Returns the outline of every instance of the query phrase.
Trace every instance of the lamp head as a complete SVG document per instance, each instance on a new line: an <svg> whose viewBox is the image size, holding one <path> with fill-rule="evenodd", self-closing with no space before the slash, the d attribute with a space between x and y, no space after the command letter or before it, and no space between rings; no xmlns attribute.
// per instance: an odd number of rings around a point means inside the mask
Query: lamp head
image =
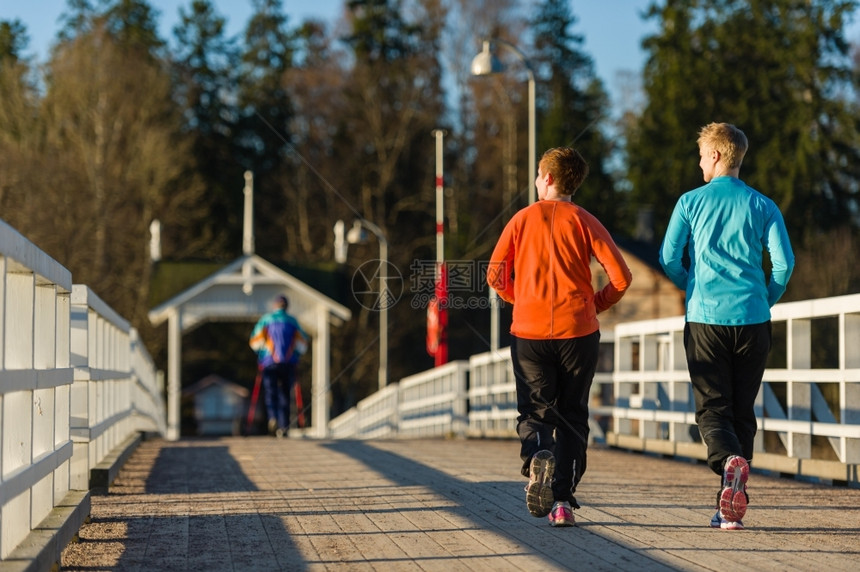
<svg viewBox="0 0 860 572"><path fill-rule="evenodd" d="M346 232L346 239L349 244L361 244L367 241L367 234L362 225L360 220L355 220L352 227Z"/></svg>
<svg viewBox="0 0 860 572"><path fill-rule="evenodd" d="M483 44L483 48L481 52L473 58L471 65L471 74L477 76L488 75L504 71L504 66L495 56L491 50L490 41L484 39Z"/></svg>

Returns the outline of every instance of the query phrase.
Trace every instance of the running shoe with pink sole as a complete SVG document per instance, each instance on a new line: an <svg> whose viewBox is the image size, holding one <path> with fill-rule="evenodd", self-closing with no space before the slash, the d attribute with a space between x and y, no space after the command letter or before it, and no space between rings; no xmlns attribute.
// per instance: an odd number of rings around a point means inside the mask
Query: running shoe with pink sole
<svg viewBox="0 0 860 572"><path fill-rule="evenodd" d="M718 509L710 522L710 528L719 528L725 530L743 530L744 528L742 521L728 521L723 518L719 509Z"/></svg>
<svg viewBox="0 0 860 572"><path fill-rule="evenodd" d="M723 483L723 488L720 494L719 505L719 510L723 519L729 522L738 522L744 517L747 507L746 483L749 475L749 466L746 460L740 456L733 455L727 458L724 466Z"/></svg>
<svg viewBox="0 0 860 572"><path fill-rule="evenodd" d="M554 527L565 527L576 526L572 508L570 503L566 501L559 501L554 503L551 511L548 516L549 524Z"/></svg>
<svg viewBox="0 0 860 572"><path fill-rule="evenodd" d="M553 506L554 497L551 485L555 467L555 457L549 450L540 450L530 460L529 482L525 487L528 511L535 517L542 517L548 515Z"/></svg>

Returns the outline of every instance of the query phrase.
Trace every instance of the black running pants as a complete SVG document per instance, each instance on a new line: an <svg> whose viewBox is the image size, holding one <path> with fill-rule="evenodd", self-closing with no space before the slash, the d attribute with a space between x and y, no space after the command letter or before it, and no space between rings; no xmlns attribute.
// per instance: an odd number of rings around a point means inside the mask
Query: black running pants
<svg viewBox="0 0 860 572"><path fill-rule="evenodd" d="M684 339L687 361L695 399L696 419L700 434L707 447L709 467L716 473L722 475L724 460L731 455L741 455L748 460L752 460L756 423L754 405L761 383L771 345L772 334L771 321L763 324L731 326L691 323L685 324Z"/></svg>
<svg viewBox="0 0 860 572"><path fill-rule="evenodd" d="M519 415L517 429L521 444L522 473L527 477L530 458L538 451L544 449L552 451L556 458L556 468L552 487L556 501L572 501L575 489L586 469L586 454L589 432L588 419L589 415L588 404L590 390L597 365L600 335L599 331L583 337L566 339L534 340L512 336L511 353L516 383Z"/></svg>

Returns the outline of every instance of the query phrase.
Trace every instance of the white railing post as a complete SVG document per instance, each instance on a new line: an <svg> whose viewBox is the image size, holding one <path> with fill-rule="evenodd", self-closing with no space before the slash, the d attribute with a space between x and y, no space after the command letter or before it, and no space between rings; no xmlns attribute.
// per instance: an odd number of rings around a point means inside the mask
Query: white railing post
<svg viewBox="0 0 860 572"><path fill-rule="evenodd" d="M684 375L686 371L686 356L683 341L683 331L675 331L670 333L669 348L666 369L673 373L672 380L668 383L669 387L670 410L681 413L684 418L670 422L669 439L677 443L693 443L693 438L690 431L690 425L687 413L696 411L690 384L685 380L679 380L675 375Z"/></svg>
<svg viewBox="0 0 860 572"><path fill-rule="evenodd" d="M789 420L807 422L802 425L798 425L798 431L790 431L787 436L788 457L807 459L811 457L812 437L811 433L812 411L811 387L809 382L790 379L787 382L787 416ZM788 319L788 354L788 367L789 373L799 370L809 370L811 366L811 319ZM806 423L811 425L805 428Z"/></svg>
<svg viewBox="0 0 860 572"><path fill-rule="evenodd" d="M632 373L634 365L634 350L639 350L639 344L633 341L639 338L618 336L616 327L615 347L614 351L615 355L615 365L614 370L618 374L613 376L613 380L615 404L613 416L614 420L614 431L617 435L628 436L632 435L633 429L633 420L619 414L632 406L631 401L633 397L634 383L626 382L621 373Z"/></svg>
<svg viewBox="0 0 860 572"><path fill-rule="evenodd" d="M860 379L860 309L853 314L840 314L840 327L843 334L840 338L839 345L839 360L840 368L845 371L854 371L854 380ZM860 382L851 383L842 380L839 387L840 401L839 416L843 423L860 427ZM849 463L860 464L860 431L856 431L853 436L840 436L840 458Z"/></svg>

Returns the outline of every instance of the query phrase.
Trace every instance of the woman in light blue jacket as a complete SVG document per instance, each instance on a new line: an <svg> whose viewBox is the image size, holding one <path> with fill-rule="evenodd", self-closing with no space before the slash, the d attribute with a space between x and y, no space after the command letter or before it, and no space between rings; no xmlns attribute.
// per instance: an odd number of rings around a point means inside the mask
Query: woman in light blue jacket
<svg viewBox="0 0 860 572"><path fill-rule="evenodd" d="M794 266L794 256L782 215L774 202L739 179L740 167L748 146L747 138L738 127L724 123L711 123L701 129L698 140L700 164L706 184L681 196L672 214L660 252L661 265L674 284L686 292L685 350L696 403L696 421L707 448L709 467L722 477L716 512L710 523L711 527L732 530L743 529L742 521L748 502L746 488L756 429L754 403L760 387L771 343L770 309L784 293ZM763 248L768 250L772 267L770 277L766 278L763 263ZM684 267L685 250L690 266Z"/></svg>

